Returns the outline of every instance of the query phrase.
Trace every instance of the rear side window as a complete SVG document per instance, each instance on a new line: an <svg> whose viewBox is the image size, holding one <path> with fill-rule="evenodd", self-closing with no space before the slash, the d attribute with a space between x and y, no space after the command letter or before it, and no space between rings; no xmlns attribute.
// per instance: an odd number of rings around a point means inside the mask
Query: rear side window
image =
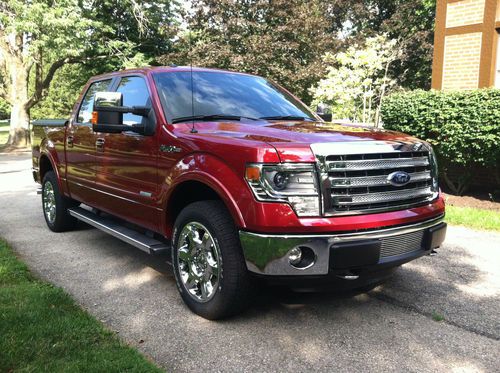
<svg viewBox="0 0 500 373"><path fill-rule="evenodd" d="M92 115L94 100L95 93L99 92L103 92L107 91L111 83L111 78L106 80L98 81L91 84L88 89L82 101L78 114L77 118L77 122L82 123L90 123Z"/></svg>
<svg viewBox="0 0 500 373"><path fill-rule="evenodd" d="M150 106L150 98L147 86L145 81L142 77L134 76L122 78L116 92L121 92L123 95L123 106ZM144 117L127 113L123 115L123 123L129 125L136 123L141 123Z"/></svg>

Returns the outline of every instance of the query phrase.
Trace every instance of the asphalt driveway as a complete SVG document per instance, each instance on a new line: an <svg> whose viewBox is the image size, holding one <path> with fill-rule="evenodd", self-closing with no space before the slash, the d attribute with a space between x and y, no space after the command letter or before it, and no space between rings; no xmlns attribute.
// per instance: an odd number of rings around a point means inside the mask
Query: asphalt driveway
<svg viewBox="0 0 500 373"><path fill-rule="evenodd" d="M264 290L250 310L242 316L221 322L206 321L189 312L178 295L172 275L162 258L154 258L114 238L83 224L75 231L62 234L52 233L47 229L42 215L40 199L30 173L30 155L0 155L0 236L8 240L18 254L39 276L65 289L85 308L130 344L135 346L168 371L183 372L221 371L228 372L251 371L461 371L498 371L500 366L500 234L480 232L450 226L446 242L436 257L425 257L402 267L391 280L368 294L354 296L284 293L274 289ZM444 321L434 321L439 316L444 316Z"/></svg>

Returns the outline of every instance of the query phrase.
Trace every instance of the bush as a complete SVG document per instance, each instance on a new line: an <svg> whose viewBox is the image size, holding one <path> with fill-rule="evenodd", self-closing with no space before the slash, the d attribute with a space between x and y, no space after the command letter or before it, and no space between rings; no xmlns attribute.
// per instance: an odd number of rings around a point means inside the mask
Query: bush
<svg viewBox="0 0 500 373"><path fill-rule="evenodd" d="M9 119L10 117L10 106L4 100L0 99L0 120Z"/></svg>
<svg viewBox="0 0 500 373"><path fill-rule="evenodd" d="M381 110L384 128L404 132L427 141L433 145L439 159L441 175L449 188L456 194L463 194L470 184L476 167L481 166L493 169L496 173L496 180L499 180L500 146L500 89L480 89L472 91L449 92L435 91L415 91L395 93L386 98ZM450 170L459 168L460 172L450 175Z"/></svg>

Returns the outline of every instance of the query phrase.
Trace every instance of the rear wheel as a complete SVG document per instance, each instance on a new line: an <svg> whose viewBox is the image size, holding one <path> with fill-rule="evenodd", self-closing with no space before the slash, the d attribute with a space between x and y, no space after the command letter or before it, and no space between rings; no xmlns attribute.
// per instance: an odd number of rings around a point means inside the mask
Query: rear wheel
<svg viewBox="0 0 500 373"><path fill-rule="evenodd" d="M237 229L224 205L218 201L203 201L190 204L181 212L175 222L173 242L172 261L178 288L185 303L193 312L207 319L219 319L230 316L242 311L249 303L251 292L250 280L241 250Z"/></svg>
<svg viewBox="0 0 500 373"><path fill-rule="evenodd" d="M61 232L73 229L76 225L77 219L68 214L68 208L77 206L79 203L64 196L60 192L57 181L57 177L53 171L48 171L43 178L42 187L42 205L45 219L48 227L55 232Z"/></svg>

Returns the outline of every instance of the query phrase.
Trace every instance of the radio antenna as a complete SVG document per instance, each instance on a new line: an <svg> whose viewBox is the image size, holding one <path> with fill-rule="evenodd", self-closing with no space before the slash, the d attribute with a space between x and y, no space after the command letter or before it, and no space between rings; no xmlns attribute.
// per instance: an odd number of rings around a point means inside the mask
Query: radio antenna
<svg viewBox="0 0 500 373"><path fill-rule="evenodd" d="M195 117L194 100L194 82L193 77L192 48L192 35L190 29L189 31L189 45L190 65L190 73L191 91L191 95L192 123L192 127L190 132L192 133L196 133L198 132L195 127L195 122L194 115Z"/></svg>

